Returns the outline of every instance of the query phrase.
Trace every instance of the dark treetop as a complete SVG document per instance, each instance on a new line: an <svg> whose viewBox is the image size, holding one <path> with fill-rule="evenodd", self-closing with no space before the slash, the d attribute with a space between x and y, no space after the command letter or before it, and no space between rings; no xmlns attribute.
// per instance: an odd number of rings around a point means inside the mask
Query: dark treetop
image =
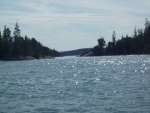
<svg viewBox="0 0 150 113"><path fill-rule="evenodd" d="M103 37L98 39L98 45L92 48L91 51L91 52L95 53L92 55L96 56L107 55L122 55L139 54L150 54L150 21L147 20L149 19L146 19L145 24L145 28L143 29L138 29L138 31L135 27L134 29L134 33L132 37L131 37L127 35L124 37L123 35L121 39L117 40L116 39L116 35L115 31L113 32L112 37L112 41L108 42L108 44L107 45Z"/></svg>
<svg viewBox="0 0 150 113"><path fill-rule="evenodd" d="M53 49L49 49L49 48L44 46L34 38L28 38L26 34L25 37L22 37L21 35L21 31L17 22L16 25L14 29L13 36L11 36L11 32L9 28L8 28L5 24L4 29L2 34L0 30L0 60L13 60L17 59L24 58L28 56L28 58L29 58L33 57L38 59L39 58L44 58L49 56L53 57L58 56L59 53L55 50Z"/></svg>

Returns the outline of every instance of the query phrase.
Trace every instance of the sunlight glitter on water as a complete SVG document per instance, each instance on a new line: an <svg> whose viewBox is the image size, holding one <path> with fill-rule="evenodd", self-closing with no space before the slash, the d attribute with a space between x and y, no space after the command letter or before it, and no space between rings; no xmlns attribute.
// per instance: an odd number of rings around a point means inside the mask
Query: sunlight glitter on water
<svg viewBox="0 0 150 113"><path fill-rule="evenodd" d="M20 63L19 61L13 62L1 62L0 67L0 81L1 85L0 90L0 107L0 112L10 112L14 113L19 112L26 112L26 111L35 113L46 112L62 112L66 113L73 112L77 113L82 112L104 113L113 112L129 112L131 111L145 113L149 113L150 93L150 87L149 83L150 79L149 73L150 73L150 56L134 56L113 56L91 57L80 58L80 57L59 58L47 60L42 60L24 61Z"/></svg>

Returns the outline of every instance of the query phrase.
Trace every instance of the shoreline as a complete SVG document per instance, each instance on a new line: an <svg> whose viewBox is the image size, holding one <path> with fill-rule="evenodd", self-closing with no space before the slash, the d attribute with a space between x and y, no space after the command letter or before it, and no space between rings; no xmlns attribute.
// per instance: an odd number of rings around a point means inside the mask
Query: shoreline
<svg viewBox="0 0 150 113"><path fill-rule="evenodd" d="M36 58L31 56L18 56L20 57L9 58L0 60L3 61L22 61L29 60L33 60L46 59L54 59L56 57L49 56Z"/></svg>

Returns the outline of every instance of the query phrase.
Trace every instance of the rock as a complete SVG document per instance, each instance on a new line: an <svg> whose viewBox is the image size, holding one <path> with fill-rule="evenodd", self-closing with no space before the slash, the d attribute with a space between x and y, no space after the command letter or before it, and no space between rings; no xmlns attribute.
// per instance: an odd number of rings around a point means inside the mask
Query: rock
<svg viewBox="0 0 150 113"><path fill-rule="evenodd" d="M94 52L88 52L90 53L85 53L87 54L82 55L83 57L94 56Z"/></svg>

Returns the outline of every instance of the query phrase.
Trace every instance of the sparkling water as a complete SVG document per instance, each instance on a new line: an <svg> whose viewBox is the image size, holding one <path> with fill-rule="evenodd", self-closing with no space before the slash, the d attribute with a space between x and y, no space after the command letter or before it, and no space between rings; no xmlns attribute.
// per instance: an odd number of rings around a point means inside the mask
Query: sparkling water
<svg viewBox="0 0 150 113"><path fill-rule="evenodd" d="M28 112L33 113L150 113L150 56L148 55L134 56L114 56L92 57L65 57L53 59L41 60L19 61L0 61L0 113L24 113Z"/></svg>

